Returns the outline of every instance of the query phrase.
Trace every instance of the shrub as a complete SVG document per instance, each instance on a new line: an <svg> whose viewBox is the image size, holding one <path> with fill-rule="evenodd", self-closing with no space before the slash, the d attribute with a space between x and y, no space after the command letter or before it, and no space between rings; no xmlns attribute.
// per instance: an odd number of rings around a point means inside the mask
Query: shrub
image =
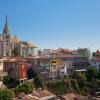
<svg viewBox="0 0 100 100"><path fill-rule="evenodd" d="M6 89L2 90L0 90L0 100L13 100L13 99L15 96L14 92L10 90Z"/></svg>
<svg viewBox="0 0 100 100"><path fill-rule="evenodd" d="M38 88L42 88L42 90L45 86L45 83L43 79L42 80L42 76L41 78L38 74L34 79L33 82L37 89Z"/></svg>
<svg viewBox="0 0 100 100"><path fill-rule="evenodd" d="M71 85L74 90L76 90L76 92L80 92L78 91L80 90L76 79L71 79L70 82L71 80Z"/></svg>
<svg viewBox="0 0 100 100"><path fill-rule="evenodd" d="M70 91L68 86L67 83L63 82L48 82L47 85L48 89L52 92L57 95L62 95L68 93Z"/></svg>
<svg viewBox="0 0 100 100"><path fill-rule="evenodd" d="M10 79L10 77L8 76L4 76L3 79L3 83L5 84L9 83Z"/></svg>
<svg viewBox="0 0 100 100"><path fill-rule="evenodd" d="M87 96L88 94L84 89L80 91L80 94L84 96Z"/></svg>
<svg viewBox="0 0 100 100"><path fill-rule="evenodd" d="M32 92L34 88L34 87L33 83L28 83L30 82L26 81L24 83L20 85L15 88L15 94L17 95L21 92L23 92L27 94L32 93Z"/></svg>
<svg viewBox="0 0 100 100"><path fill-rule="evenodd" d="M28 73L27 71L28 77L28 79L32 79L32 78L36 77L37 73L31 68L28 68Z"/></svg>

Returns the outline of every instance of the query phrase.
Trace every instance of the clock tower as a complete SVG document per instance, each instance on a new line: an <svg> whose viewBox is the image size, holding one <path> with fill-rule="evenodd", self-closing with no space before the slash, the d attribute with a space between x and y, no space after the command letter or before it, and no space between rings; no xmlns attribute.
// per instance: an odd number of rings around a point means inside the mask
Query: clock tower
<svg viewBox="0 0 100 100"><path fill-rule="evenodd" d="M5 25L3 31L3 56L11 56L11 46L10 39L11 35L10 35L8 27L7 17L6 15L6 20Z"/></svg>

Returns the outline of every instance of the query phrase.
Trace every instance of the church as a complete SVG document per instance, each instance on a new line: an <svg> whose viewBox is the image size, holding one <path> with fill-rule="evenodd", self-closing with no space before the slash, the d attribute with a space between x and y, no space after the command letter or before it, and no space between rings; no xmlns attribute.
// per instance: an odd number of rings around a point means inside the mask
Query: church
<svg viewBox="0 0 100 100"><path fill-rule="evenodd" d="M37 46L36 46L30 42L26 41L21 41L16 35L14 36L11 35L9 31L7 19L7 15L6 18L5 26L4 26L2 34L0 34L0 57L9 56L14 56L14 52L12 51L17 51L18 55L25 57L28 56L34 56L36 53Z"/></svg>

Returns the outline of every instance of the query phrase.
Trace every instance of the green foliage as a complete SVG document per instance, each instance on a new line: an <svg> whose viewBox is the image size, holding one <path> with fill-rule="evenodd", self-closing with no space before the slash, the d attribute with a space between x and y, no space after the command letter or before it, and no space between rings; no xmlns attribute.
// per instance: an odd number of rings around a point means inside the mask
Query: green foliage
<svg viewBox="0 0 100 100"><path fill-rule="evenodd" d="M33 83L28 83L30 82L26 81L24 83L20 85L15 88L15 94L17 95L21 92L23 92L27 94L32 93L32 92L34 88L34 87Z"/></svg>
<svg viewBox="0 0 100 100"><path fill-rule="evenodd" d="M80 73L74 73L74 79L76 79L79 87L80 89L83 88L87 80L86 73L82 72L78 72Z"/></svg>
<svg viewBox="0 0 100 100"><path fill-rule="evenodd" d="M27 73L28 75L28 79L32 79L32 78L36 77L37 73L31 68L29 68Z"/></svg>
<svg viewBox="0 0 100 100"><path fill-rule="evenodd" d="M80 90L80 94L84 96L86 96L90 94L91 88L90 88L86 86L84 86L84 88Z"/></svg>
<svg viewBox="0 0 100 100"><path fill-rule="evenodd" d="M6 84L10 81L10 77L8 76L4 76L3 79L3 83Z"/></svg>
<svg viewBox="0 0 100 100"><path fill-rule="evenodd" d="M87 81L86 75L83 71L83 73L80 73L80 79L86 81Z"/></svg>
<svg viewBox="0 0 100 100"><path fill-rule="evenodd" d="M61 95L65 94L69 92L67 85L63 82L51 82L47 83L47 86L50 91L57 95Z"/></svg>
<svg viewBox="0 0 100 100"><path fill-rule="evenodd" d="M38 88L42 88L42 90L45 86L45 83L43 79L42 80L42 76L41 78L38 74L34 79L33 82L37 89Z"/></svg>
<svg viewBox="0 0 100 100"><path fill-rule="evenodd" d="M14 48L12 51L12 55L15 56L19 56L19 52L17 48Z"/></svg>
<svg viewBox="0 0 100 100"><path fill-rule="evenodd" d="M82 72L76 72L78 73L74 72L73 78L78 80L82 80L86 81L87 80L86 73Z"/></svg>
<svg viewBox="0 0 100 100"><path fill-rule="evenodd" d="M66 75L65 74L63 78L66 79L69 77Z"/></svg>
<svg viewBox="0 0 100 100"><path fill-rule="evenodd" d="M97 77L95 78L100 80L100 72L98 72L96 76Z"/></svg>
<svg viewBox="0 0 100 100"><path fill-rule="evenodd" d="M96 85L97 83L98 88L100 88L100 80L96 80Z"/></svg>
<svg viewBox="0 0 100 100"><path fill-rule="evenodd" d="M98 73L96 69L91 66L89 66L87 70L87 77L88 81L94 81L96 79L97 73Z"/></svg>
<svg viewBox="0 0 100 100"><path fill-rule="evenodd" d="M80 89L79 88L78 83L76 79L72 79L70 80L71 84L71 87L77 92L79 92Z"/></svg>
<svg viewBox="0 0 100 100"><path fill-rule="evenodd" d="M13 91L6 89L2 90L0 90L0 100L13 100L14 96L15 96Z"/></svg>
<svg viewBox="0 0 100 100"><path fill-rule="evenodd" d="M72 88L71 81L70 80L66 80L64 81L66 86L67 86L68 91L71 92L75 89Z"/></svg>

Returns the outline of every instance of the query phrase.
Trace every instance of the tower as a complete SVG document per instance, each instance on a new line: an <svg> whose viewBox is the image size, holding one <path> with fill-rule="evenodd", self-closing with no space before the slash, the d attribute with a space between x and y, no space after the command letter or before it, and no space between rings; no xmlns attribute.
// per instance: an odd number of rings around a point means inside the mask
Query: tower
<svg viewBox="0 0 100 100"><path fill-rule="evenodd" d="M5 25L3 31L3 56L11 56L11 49L10 36L8 25L7 19L7 15L6 18L6 20Z"/></svg>
<svg viewBox="0 0 100 100"><path fill-rule="evenodd" d="M8 34L9 34L8 24L7 20L7 16L6 15L6 20L4 30L3 28L3 33Z"/></svg>

